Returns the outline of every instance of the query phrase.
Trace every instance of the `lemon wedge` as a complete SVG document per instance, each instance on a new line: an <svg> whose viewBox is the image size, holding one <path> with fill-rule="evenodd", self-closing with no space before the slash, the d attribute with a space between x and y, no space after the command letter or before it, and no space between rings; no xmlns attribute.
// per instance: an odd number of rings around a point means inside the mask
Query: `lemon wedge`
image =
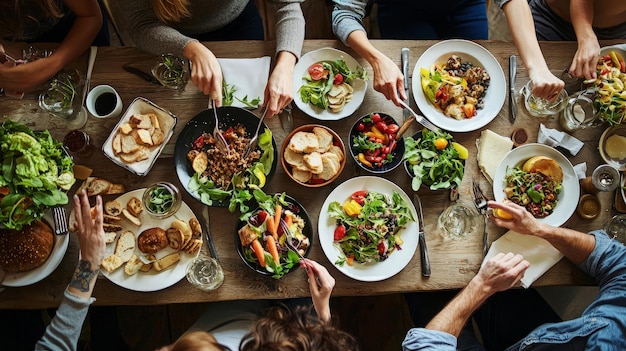
<svg viewBox="0 0 626 351"><path fill-rule="evenodd" d="M451 143L454 149L458 152L460 159L465 160L469 157L469 153L467 148L460 144L456 142L453 142Z"/></svg>

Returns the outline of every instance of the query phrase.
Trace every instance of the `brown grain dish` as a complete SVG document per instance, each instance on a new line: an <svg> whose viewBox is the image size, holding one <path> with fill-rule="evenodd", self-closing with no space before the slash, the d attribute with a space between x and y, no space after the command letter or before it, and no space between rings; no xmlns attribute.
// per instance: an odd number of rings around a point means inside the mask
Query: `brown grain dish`
<svg viewBox="0 0 626 351"><path fill-rule="evenodd" d="M44 264L52 252L54 245L54 235L50 227L46 224L40 221L35 221L30 225L25 227L19 231L6 229L0 230L0 267L8 272L21 272L31 270Z"/></svg>
<svg viewBox="0 0 626 351"><path fill-rule="evenodd" d="M166 233L166 231L157 227L144 230L138 237L137 240L137 246L141 252L149 254L153 254L163 249L168 246L168 239Z"/></svg>

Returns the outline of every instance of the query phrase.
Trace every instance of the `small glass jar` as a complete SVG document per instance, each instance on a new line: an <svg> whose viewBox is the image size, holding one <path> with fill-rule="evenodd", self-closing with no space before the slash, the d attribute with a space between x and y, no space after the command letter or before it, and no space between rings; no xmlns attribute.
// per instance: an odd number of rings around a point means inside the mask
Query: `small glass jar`
<svg viewBox="0 0 626 351"><path fill-rule="evenodd" d="M601 209L601 205L599 200L596 195L590 194L584 194L580 199L577 208L577 212L580 217L584 219L595 219L600 213Z"/></svg>
<svg viewBox="0 0 626 351"><path fill-rule="evenodd" d="M619 186L620 178L619 173L617 169L607 164L598 166L593 172L592 175L592 183L596 189L600 190L598 191L609 192L613 191Z"/></svg>
<svg viewBox="0 0 626 351"><path fill-rule="evenodd" d="M63 141L63 145L69 152L74 153L83 153L89 149L90 145L90 136L85 132L81 130L72 130L65 135Z"/></svg>
<svg viewBox="0 0 626 351"><path fill-rule="evenodd" d="M151 73L162 85L171 89L184 90L189 77L189 72L187 63L184 59L169 53L165 54L162 54L159 62L152 68Z"/></svg>
<svg viewBox="0 0 626 351"><path fill-rule="evenodd" d="M144 192L142 198L143 205L147 213L154 217L162 219L169 217L176 213L179 209L182 203L182 196L178 188L174 185L168 182L158 182L149 186Z"/></svg>

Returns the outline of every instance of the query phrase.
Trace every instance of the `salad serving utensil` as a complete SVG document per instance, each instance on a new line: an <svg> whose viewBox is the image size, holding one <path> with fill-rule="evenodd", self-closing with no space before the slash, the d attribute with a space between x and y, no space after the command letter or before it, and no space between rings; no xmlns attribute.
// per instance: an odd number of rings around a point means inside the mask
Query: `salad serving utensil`
<svg viewBox="0 0 626 351"><path fill-rule="evenodd" d="M300 259L304 259L304 257L292 243L293 235L290 230L286 223L282 218L280 221L280 225L283 230L284 234L285 232L286 238L285 243L289 249L293 251L298 255Z"/></svg>
<svg viewBox="0 0 626 351"><path fill-rule="evenodd" d="M245 160L249 156L250 152L257 148L258 142L258 137L259 131L262 125L267 113L268 108L266 106L259 120L256 130L249 143L242 157Z"/></svg>
<svg viewBox="0 0 626 351"><path fill-rule="evenodd" d="M215 121L215 124L213 132L213 136L216 140L216 144L219 149L224 153L229 153L230 149L226 140L222 134L219 129L219 121L217 111L217 106L215 100L209 100L209 108L211 108L211 104Z"/></svg>
<svg viewBox="0 0 626 351"><path fill-rule="evenodd" d="M280 120L282 129L287 133L294 129L293 128L292 108L292 104L290 102L288 105L283 108L283 113L280 114Z"/></svg>
<svg viewBox="0 0 626 351"><path fill-rule="evenodd" d="M402 125L396 136L396 140L399 140L413 120L415 120L423 126L428 129L434 132L440 131L440 129L423 116L418 114L414 111L413 111L409 105L402 101L399 103L407 110L411 113L411 117L408 118Z"/></svg>
<svg viewBox="0 0 626 351"><path fill-rule="evenodd" d="M488 214L488 200L481 190L477 182L474 180L472 181L473 187L473 201L475 206L479 213L485 217L484 220L483 246L483 257L485 257L487 253L489 245L488 240L487 226Z"/></svg>
<svg viewBox="0 0 626 351"><path fill-rule="evenodd" d="M418 236L420 251L420 256L422 275L425 277L429 277L431 273L429 258L426 243L424 229L424 220L422 206L421 201L417 193L414 193L413 199L418 213Z"/></svg>

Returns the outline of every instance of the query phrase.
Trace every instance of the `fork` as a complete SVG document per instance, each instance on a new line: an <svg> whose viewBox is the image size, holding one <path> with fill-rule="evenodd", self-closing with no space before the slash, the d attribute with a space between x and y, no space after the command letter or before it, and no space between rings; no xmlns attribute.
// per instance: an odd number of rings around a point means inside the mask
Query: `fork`
<svg viewBox="0 0 626 351"><path fill-rule="evenodd" d="M404 102L400 100L400 104L406 109L415 117L416 121L422 125L423 126L432 131L439 131L440 129L432 123L425 117L416 113L416 112L412 110L410 106Z"/></svg>
<svg viewBox="0 0 626 351"><path fill-rule="evenodd" d="M483 247L483 257L485 257L487 253L489 244L488 243L487 225L488 213L488 200L481 190L477 182L473 179L473 198L474 204L479 213L485 217L484 222Z"/></svg>
<svg viewBox="0 0 626 351"><path fill-rule="evenodd" d="M62 207L54 207L53 210L53 215L55 227L55 234L58 235L64 235L69 233L67 218L65 209Z"/></svg>
<svg viewBox="0 0 626 351"><path fill-rule="evenodd" d="M216 141L217 146L222 152L227 153L231 150L230 149L226 140L222 134L219 129L219 121L217 112L216 101L214 100L209 100L209 108L212 104L212 108L215 121L215 124L213 132L213 136Z"/></svg>
<svg viewBox="0 0 626 351"><path fill-rule="evenodd" d="M286 133L289 133L293 128L292 109L292 105L290 102L288 105L283 108L283 113L279 114L280 118L281 126Z"/></svg>
<svg viewBox="0 0 626 351"><path fill-rule="evenodd" d="M292 243L293 235L290 230L289 228L283 219L280 220L280 225L284 232L286 236L286 238L285 242L289 249L293 251L298 255L300 259L304 259L304 257Z"/></svg>
<svg viewBox="0 0 626 351"><path fill-rule="evenodd" d="M256 130L249 143L243 155L242 160L243 160L247 159L250 153L257 147L258 143L258 136L259 132L267 113L268 109L267 106L264 110L262 115L259 120Z"/></svg>

